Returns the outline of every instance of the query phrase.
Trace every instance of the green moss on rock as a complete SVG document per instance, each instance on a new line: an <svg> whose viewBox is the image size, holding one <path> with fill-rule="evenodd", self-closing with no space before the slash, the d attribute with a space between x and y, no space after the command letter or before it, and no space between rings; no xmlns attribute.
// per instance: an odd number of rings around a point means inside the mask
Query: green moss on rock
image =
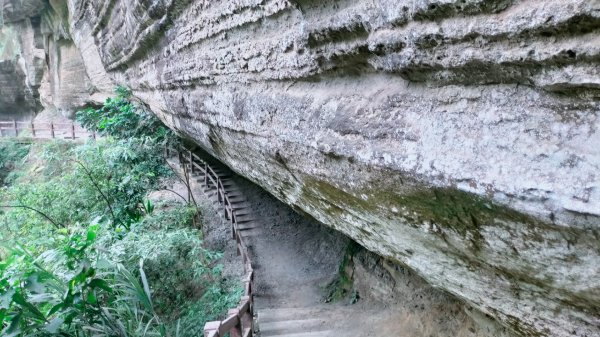
<svg viewBox="0 0 600 337"><path fill-rule="evenodd" d="M336 217L345 212L381 215L392 213L392 209L397 210L398 217L404 218L409 225L418 226L427 222L438 226L439 230L433 232L443 236L449 230L455 232L471 242L473 249L477 251L485 244L481 229L485 225L509 223L521 223L531 225L535 228L552 226L528 215L498 204L472 193L462 191L452 188L425 187L411 188L411 192L402 193L389 190L365 190L348 192L325 181L307 177L304 181L305 187L303 197L311 204L327 204L328 216ZM543 239L535 231L531 231L531 240L539 241ZM366 200L356 196L360 194L369 195Z"/></svg>

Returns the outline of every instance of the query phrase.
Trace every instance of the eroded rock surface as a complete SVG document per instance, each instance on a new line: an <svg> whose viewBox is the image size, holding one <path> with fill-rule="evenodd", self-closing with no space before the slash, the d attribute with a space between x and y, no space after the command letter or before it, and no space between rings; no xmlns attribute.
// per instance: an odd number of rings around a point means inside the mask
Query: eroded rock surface
<svg viewBox="0 0 600 337"><path fill-rule="evenodd" d="M247 0L225 1L179 0L69 0L70 32L81 54L93 89L107 93L114 82L126 85L171 126L285 202L353 238L372 251L410 267L434 286L445 289L521 334L532 336L591 336L600 335L600 116L600 0L400 0L300 0Z"/></svg>
<svg viewBox="0 0 600 337"><path fill-rule="evenodd" d="M0 99L0 111L5 116L12 118L18 118L23 115L31 115L40 106L39 101L39 95L37 88L41 79L41 73L43 57L43 53L35 55L31 53L24 57L22 40L29 40L27 47L33 47L34 42L31 39L34 33L34 29L30 21L23 21L15 24L8 24L0 28L0 86L1 90Z"/></svg>
<svg viewBox="0 0 600 337"><path fill-rule="evenodd" d="M95 99L94 95L98 90L91 86L80 52L70 37L68 8L66 2L37 0L4 0L0 5L3 4L3 24L0 24L0 87L2 91L0 98L0 113L3 119L14 118L28 119L45 108L51 111L56 111L66 116L71 116L78 109L102 98Z"/></svg>

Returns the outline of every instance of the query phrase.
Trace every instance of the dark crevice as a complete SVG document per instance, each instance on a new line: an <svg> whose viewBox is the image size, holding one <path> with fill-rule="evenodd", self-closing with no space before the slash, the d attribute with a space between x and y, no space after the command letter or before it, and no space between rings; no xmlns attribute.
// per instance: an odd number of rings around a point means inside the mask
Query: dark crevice
<svg viewBox="0 0 600 337"><path fill-rule="evenodd" d="M315 48L322 45L330 43L336 43L354 40L366 40L369 34L369 32L361 22L355 22L348 26L331 28L320 31L311 32L309 35L307 45L311 48Z"/></svg>
<svg viewBox="0 0 600 337"><path fill-rule="evenodd" d="M427 7L415 12L413 18L417 21L432 21L459 15L478 15L482 13L498 13L510 7L514 2L514 0L482 0L478 1L456 1L452 3L432 3Z"/></svg>

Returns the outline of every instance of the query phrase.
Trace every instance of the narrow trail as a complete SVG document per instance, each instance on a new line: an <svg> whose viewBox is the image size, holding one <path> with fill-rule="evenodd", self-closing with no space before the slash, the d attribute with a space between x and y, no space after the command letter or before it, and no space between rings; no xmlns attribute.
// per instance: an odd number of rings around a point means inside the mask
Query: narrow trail
<svg viewBox="0 0 600 337"><path fill-rule="evenodd" d="M255 272L254 289L254 303L256 336L269 337L331 337L336 336L359 337L380 336L381 331L374 331L371 327L376 324L390 319L390 315L379 309L373 309L363 305L349 305L325 303L327 287L338 275L338 269L349 241L346 237L322 225L316 221L300 215L249 181L237 175L221 163L203 156L210 164L223 181L227 193L235 208L240 229L251 254ZM203 187L203 193L217 203L216 189ZM197 175L193 177L199 182L205 180L203 176Z"/></svg>
<svg viewBox="0 0 600 337"><path fill-rule="evenodd" d="M358 337L385 336L408 337L509 337L513 334L454 298L428 284L417 275L398 265L391 265L381 258L363 249L353 253L351 267L353 290L360 294L360 300L352 305L348 299L328 304L326 300L331 290L328 286L339 277L339 270L350 243L348 238L308 217L300 215L251 182L237 175L224 165L201 151L196 151L212 168L222 184L228 199L235 211L238 229L248 250L254 273L253 289L254 327L254 336L265 337ZM192 176L194 193L203 192L205 199L220 208L216 187L210 184L206 188L204 175L198 173ZM221 228L213 228L208 234L226 241L232 237L231 229L226 225ZM229 263L237 263L233 244L226 255ZM235 277L242 272L233 267L228 276Z"/></svg>

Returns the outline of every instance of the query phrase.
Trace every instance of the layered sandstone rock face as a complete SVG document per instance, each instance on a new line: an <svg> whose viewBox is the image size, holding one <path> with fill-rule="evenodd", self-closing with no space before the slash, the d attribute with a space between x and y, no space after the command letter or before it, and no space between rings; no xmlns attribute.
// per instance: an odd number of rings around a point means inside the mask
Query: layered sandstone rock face
<svg viewBox="0 0 600 337"><path fill-rule="evenodd" d="M2 25L0 25L0 87L2 91L0 98L0 115L2 119L11 118L30 118L44 108L61 113L66 116L72 115L77 109L94 102L93 95L97 90L91 86L79 51L71 39L69 30L67 2L36 0L5 0L0 2L3 7Z"/></svg>
<svg viewBox="0 0 600 337"><path fill-rule="evenodd" d="M597 336L600 332L600 0L300 0L247 0L225 1L193 0L69 0L70 33L82 56L92 86L98 92L109 92L114 82L128 86L168 124L289 205L350 236L374 252L412 268L432 284L455 295L525 336Z"/></svg>
<svg viewBox="0 0 600 337"><path fill-rule="evenodd" d="M4 117L15 118L32 115L40 106L38 89L42 78L43 60L44 54L40 39L35 39L36 29L39 34L39 20L29 20L30 16L39 16L41 12L35 5L40 5L42 1L33 1L25 6L21 6L12 1L0 2L0 6L3 14L1 19L0 32L0 112Z"/></svg>

